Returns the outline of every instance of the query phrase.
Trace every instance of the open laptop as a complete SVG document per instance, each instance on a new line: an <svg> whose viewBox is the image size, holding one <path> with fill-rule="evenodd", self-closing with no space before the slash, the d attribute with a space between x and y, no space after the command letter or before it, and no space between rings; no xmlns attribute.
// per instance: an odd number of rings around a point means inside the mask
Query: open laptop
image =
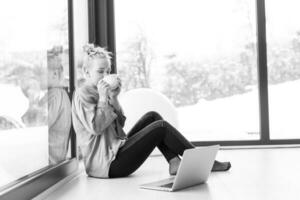
<svg viewBox="0 0 300 200"><path fill-rule="evenodd" d="M220 146L218 145L212 145L214 146L201 147L197 147L192 149L188 149L184 151L180 165L177 172L176 176L166 179L141 185L140 184L140 188L147 189L167 191L171 192L199 184L206 182L210 174L218 150Z"/></svg>

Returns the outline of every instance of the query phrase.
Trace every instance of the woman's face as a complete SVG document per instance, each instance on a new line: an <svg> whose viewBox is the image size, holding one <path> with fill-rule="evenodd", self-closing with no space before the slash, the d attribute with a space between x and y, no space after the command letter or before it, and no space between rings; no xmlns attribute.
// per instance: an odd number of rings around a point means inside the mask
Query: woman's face
<svg viewBox="0 0 300 200"><path fill-rule="evenodd" d="M110 74L111 69L107 60L103 59L95 59L91 61L90 64L88 71L89 75L88 73L89 82L95 85L97 85L97 83L107 75Z"/></svg>

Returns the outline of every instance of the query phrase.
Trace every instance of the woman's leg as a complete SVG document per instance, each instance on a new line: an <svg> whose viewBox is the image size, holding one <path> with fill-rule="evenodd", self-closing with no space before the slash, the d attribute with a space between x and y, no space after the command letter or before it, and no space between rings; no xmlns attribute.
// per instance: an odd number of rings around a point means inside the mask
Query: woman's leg
<svg viewBox="0 0 300 200"><path fill-rule="evenodd" d="M129 138L140 131L141 130L152 123L163 119L161 115L154 111L149 111L151 112L148 112L139 119L138 121L128 133L127 136ZM167 158L174 157L178 156L178 153L175 153L170 150L163 142L159 147L160 151L164 154L162 155L167 155L164 157L169 157ZM176 129L172 127L172 129L174 129L179 133ZM190 144L188 145L192 145L192 144L187 141Z"/></svg>
<svg viewBox="0 0 300 200"><path fill-rule="evenodd" d="M187 140L172 126L167 122L163 120L159 120L152 123L138 132L133 135L127 140L125 144L119 151L115 160L111 164L109 173L109 177L121 177L128 176L140 167L156 146L160 149L167 161L169 161L178 155L182 155L185 149L196 147Z"/></svg>
<svg viewBox="0 0 300 200"><path fill-rule="evenodd" d="M154 122L163 119L161 115L154 111L149 111L151 112L148 112L143 116L138 121L129 132L127 135L128 139L130 137L145 127ZM177 154L176 154L171 151L163 144L161 144L160 147L160 151L163 152L163 155L167 155L167 157L173 157L173 159L169 160L169 171L170 175L175 175L180 164L180 159Z"/></svg>
<svg viewBox="0 0 300 200"><path fill-rule="evenodd" d="M154 111L150 111L143 115L131 129L128 133L127 135L128 139L130 137L153 122L164 119L161 116L161 115Z"/></svg>
<svg viewBox="0 0 300 200"><path fill-rule="evenodd" d="M136 124L129 133L128 135L129 137L133 135L143 128L145 127L151 123L163 119L157 112L153 111L146 113ZM230 169L231 167L231 163L229 162L222 162L215 160L212 170L213 171L225 171ZM162 151L164 155L169 154L169 157L175 157L176 155L170 151L168 147L167 148L165 144L161 144L160 150ZM177 132L177 136L178 134L184 142L184 139L186 143L191 143L185 139L175 128L168 123L165 123L165 124L170 131L173 132ZM176 160L171 160L171 164L175 162L175 167L172 168L171 171L177 171L178 159L174 159ZM181 153L177 153L177 155L180 154L181 156L183 152Z"/></svg>

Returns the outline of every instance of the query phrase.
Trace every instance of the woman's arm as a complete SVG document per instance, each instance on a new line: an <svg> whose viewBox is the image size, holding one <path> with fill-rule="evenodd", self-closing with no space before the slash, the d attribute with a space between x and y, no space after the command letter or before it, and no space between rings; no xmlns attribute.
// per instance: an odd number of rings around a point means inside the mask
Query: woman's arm
<svg viewBox="0 0 300 200"><path fill-rule="evenodd" d="M74 108L73 108L82 126L89 132L94 135L101 135L106 128L117 118L117 114L113 112L113 108L106 103L101 101L95 103L88 98L88 95L84 95L83 91L79 94L75 92L74 99L73 97L74 104Z"/></svg>
<svg viewBox="0 0 300 200"><path fill-rule="evenodd" d="M114 98L110 98L109 103L113 108L115 113L117 114L117 119L121 126L124 127L126 119L126 116L125 118L124 113L120 104L117 97L112 97Z"/></svg>
<svg viewBox="0 0 300 200"><path fill-rule="evenodd" d="M93 122L94 128L97 133L101 133L118 117L114 110L108 103L104 102L98 102L96 110L95 115Z"/></svg>
<svg viewBox="0 0 300 200"><path fill-rule="evenodd" d="M126 118L126 116L125 116L123 111L121 107L120 108L119 110L114 110L114 111L117 115L117 119L119 123L122 127L123 128L125 124Z"/></svg>
<svg viewBox="0 0 300 200"><path fill-rule="evenodd" d="M117 90L109 91L108 94L109 103L114 109L114 111L117 115L118 116L117 119L119 123L122 127L124 127L126 118L124 115L124 113L118 99L118 96L121 90L121 86L116 89Z"/></svg>

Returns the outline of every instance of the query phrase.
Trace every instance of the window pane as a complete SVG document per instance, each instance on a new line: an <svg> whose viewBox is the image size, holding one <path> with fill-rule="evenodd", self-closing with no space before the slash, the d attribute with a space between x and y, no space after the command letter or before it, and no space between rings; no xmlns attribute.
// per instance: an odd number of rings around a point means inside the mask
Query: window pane
<svg viewBox="0 0 300 200"><path fill-rule="evenodd" d="M1 28L0 37L0 91L1 95L0 106L0 187L12 181L48 165L49 163L54 164L66 158L70 125L70 106L67 91L69 86L68 77L69 66L68 43L68 24L67 1L56 0L52 1L40 0L11 0L11 1L0 1L0 24Z"/></svg>
<svg viewBox="0 0 300 200"><path fill-rule="evenodd" d="M80 86L83 83L84 79L82 72L83 58L84 57L83 50L83 46L88 43L88 1L76 0L74 2L73 0L74 28L74 34L75 64L75 76L76 88ZM78 158L80 159L82 158L80 149L78 146L77 150Z"/></svg>
<svg viewBox="0 0 300 200"><path fill-rule="evenodd" d="M285 1L281 0L266 0L266 26L267 30L268 70L269 95L270 131L270 137L273 139L291 139L300 138L299 131L300 133L299 118L300 108L299 104L300 100L300 23L299 19L300 15L299 11L300 3L298 0L289 0Z"/></svg>
<svg viewBox="0 0 300 200"><path fill-rule="evenodd" d="M75 59L76 79L76 86L79 86L83 81L82 69L83 57L84 57L83 52L83 46L88 43L88 1L76 0L73 3L74 23L74 37Z"/></svg>
<svg viewBox="0 0 300 200"><path fill-rule="evenodd" d="M131 90L135 88L148 87L160 92L169 98L176 107L180 131L191 140L238 140L259 139L259 123L257 81L256 45L255 0L229 0L225 1L219 0L206 1L190 0L115 0L117 64L118 71L122 76L124 82L123 86L125 91Z"/></svg>

